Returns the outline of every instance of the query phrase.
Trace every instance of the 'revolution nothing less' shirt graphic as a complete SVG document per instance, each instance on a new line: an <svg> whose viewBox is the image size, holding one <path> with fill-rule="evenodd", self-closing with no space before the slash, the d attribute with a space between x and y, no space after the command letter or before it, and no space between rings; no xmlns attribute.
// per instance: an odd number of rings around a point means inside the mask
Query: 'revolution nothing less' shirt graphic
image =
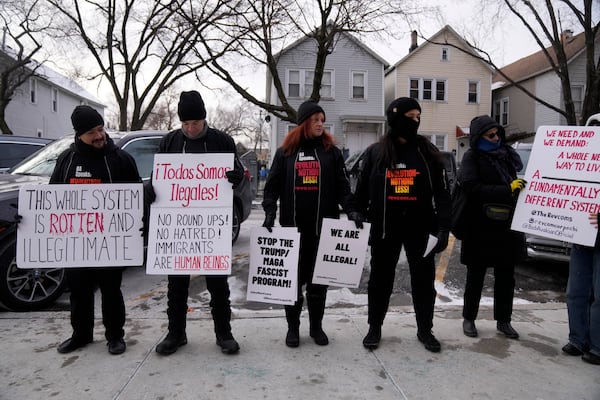
<svg viewBox="0 0 600 400"><path fill-rule="evenodd" d="M314 226L317 218L320 184L320 180L321 166L314 149L306 150L299 149L295 165L295 184L296 226L302 229L303 227L310 228Z"/></svg>

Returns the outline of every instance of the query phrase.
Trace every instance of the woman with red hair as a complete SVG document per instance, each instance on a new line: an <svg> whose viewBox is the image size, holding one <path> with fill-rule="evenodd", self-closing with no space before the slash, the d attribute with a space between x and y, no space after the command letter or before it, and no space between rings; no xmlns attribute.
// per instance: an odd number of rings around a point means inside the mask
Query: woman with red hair
<svg viewBox="0 0 600 400"><path fill-rule="evenodd" d="M309 100L300 105L297 115L297 126L289 132L275 155L264 189L264 198L262 205L265 212L264 226L270 231L274 224L279 200L279 220L282 227L297 227L300 233L300 250L298 270L298 297L294 305L285 307L288 330L285 343L289 347L298 347L300 341L299 330L303 299L302 287L306 284L306 294L310 325L310 335L318 345L327 345L329 340L322 328L322 322L326 300L327 286L311 283L315 265L320 232L323 218L339 218L339 204L348 215L348 219L355 221L357 228L362 228L362 216L356 212L354 199L350 189L342 153L335 145L333 136L324 130L325 112L316 102Z"/></svg>

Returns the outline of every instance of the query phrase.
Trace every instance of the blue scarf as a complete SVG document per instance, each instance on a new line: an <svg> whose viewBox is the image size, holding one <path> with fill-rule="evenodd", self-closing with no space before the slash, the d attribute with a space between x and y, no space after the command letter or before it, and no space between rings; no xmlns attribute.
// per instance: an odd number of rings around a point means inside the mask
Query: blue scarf
<svg viewBox="0 0 600 400"><path fill-rule="evenodd" d="M488 140L483 138L479 138L477 142L477 149L483 152L487 152L492 151L498 149L501 145L501 139L496 142L492 142Z"/></svg>

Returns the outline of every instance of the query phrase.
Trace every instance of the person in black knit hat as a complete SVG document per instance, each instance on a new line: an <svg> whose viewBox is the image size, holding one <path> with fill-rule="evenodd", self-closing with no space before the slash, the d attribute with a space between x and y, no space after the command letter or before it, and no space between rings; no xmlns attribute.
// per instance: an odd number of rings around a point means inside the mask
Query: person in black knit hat
<svg viewBox="0 0 600 400"><path fill-rule="evenodd" d="M86 105L76 106L70 118L76 135L74 143L58 157L56 165L50 179L50 184L88 184L111 183L141 183L137 167L133 158L126 152L117 147L105 131L103 118L95 109ZM58 353L68 353L85 346L93 341L94 313L94 298L95 286L99 287L102 294L102 314L109 354L122 354L126 349L124 338L125 308L121 287L123 267L108 267L106 268L66 268L65 273L70 292L71 323L73 330L72 336L57 347Z"/></svg>
<svg viewBox="0 0 600 400"><path fill-rule="evenodd" d="M178 107L178 114L182 127L171 132L164 136L159 145L159 153L234 153L234 168L226 172L227 178L234 188L238 186L244 177L243 166L237 155L235 142L231 137L209 126L205 119L207 115L204 102L200 94L196 91L183 91L180 96ZM163 355L169 355L175 353L179 347L187 344L186 323L188 307L187 303L190 280L190 275L168 275L168 304L167 313L169 322L167 335L156 347L156 352ZM225 354L233 354L239 352L240 346L232 335L230 322L231 318L230 293L226 275L206 275L206 285L211 297L210 304L217 344ZM151 190L150 196L152 202L154 197Z"/></svg>
<svg viewBox="0 0 600 400"><path fill-rule="evenodd" d="M306 285L306 295L310 326L310 335L317 345L328 345L329 339L322 327L327 291L327 286L311 283L315 266L319 237L323 218L339 218L339 206L340 204L350 220L354 220L357 228L362 228L362 216L356 212L354 199L350 189L342 153L334 144L333 136L324 130L325 114L322 108L315 102L311 100L301 104L297 113L297 126L286 135L282 145L276 152L264 189L264 198L262 205L265 212L265 219L263 226L270 230L274 225L279 201L279 220L282 227L297 227L300 234L300 249L298 269L298 297L294 305L284 307L288 328L285 342L288 347L298 347L300 343L299 325L303 302L303 286Z"/></svg>
<svg viewBox="0 0 600 400"><path fill-rule="evenodd" d="M450 211L450 193L440 152L428 139L416 133L420 124L421 108L416 99L401 97L393 101L388 107L386 113L389 129L386 135L378 142L368 147L363 158L363 167L358 180L356 192L359 212L363 213L371 224L370 240L371 250L371 268L368 286L368 316L369 330L362 343L368 350L377 348L381 339L381 329L388 307L393 288L395 273L400 253L404 246L409 265L413 303L417 322L417 336L428 351L439 352L442 346L432 333L434 308L436 293L434 286L435 272L434 255L444 250L448 242ZM426 246L431 235L437 236L437 244L429 254L425 254Z"/></svg>

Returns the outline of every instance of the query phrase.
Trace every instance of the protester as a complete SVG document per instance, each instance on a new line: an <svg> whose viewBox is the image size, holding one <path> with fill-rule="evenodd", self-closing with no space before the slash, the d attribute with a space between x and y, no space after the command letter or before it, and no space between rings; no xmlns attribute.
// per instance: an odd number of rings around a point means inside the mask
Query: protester
<svg viewBox="0 0 600 400"><path fill-rule="evenodd" d="M270 230L274 226L277 210L277 202L280 201L279 214L280 224L285 227L297 227L300 233L300 249L298 271L298 298L293 306L284 306L288 327L285 344L290 347L298 347L300 342L299 328L303 301L303 286L306 285L306 294L310 325L310 335L318 345L327 345L330 340L322 328L322 321L326 302L327 286L311 283L315 265L320 232L323 218L339 218L339 204L348 215L349 219L355 221L357 228L362 228L362 216L355 211L354 201L350 188L341 151L335 146L333 136L323 129L326 117L323 108L312 100L300 104L297 115L297 126L288 133L281 146L276 153L265 184L263 206L266 215L263 226Z"/></svg>
<svg viewBox="0 0 600 400"><path fill-rule="evenodd" d="M171 132L163 137L159 145L159 153L234 153L234 168L226 172L228 180L235 188L243 179L243 167L237 156L235 142L231 137L215 129L208 126L204 101L197 91L185 91L181 93L178 105L178 114L182 127ZM187 344L186 325L188 307L187 303L190 280L190 275L168 275L168 307L167 311L168 319L168 332L164 340L157 345L156 352L163 355L169 355L175 353L179 347ZM230 291L226 275L206 275L206 285L211 297L210 304L217 344L225 354L233 354L238 352L240 348L238 343L234 338L231 332L231 324Z"/></svg>
<svg viewBox="0 0 600 400"><path fill-rule="evenodd" d="M568 281L567 285L566 300L568 312L569 330L569 341L561 350L567 354L574 356L581 356L584 361L593 364L600 365L600 237L597 233L595 247L590 247L574 244L571 250ZM590 126L600 126L600 114L595 114L589 118L586 124ZM598 230L598 219L600 215L596 213L589 216L590 221Z"/></svg>
<svg viewBox="0 0 600 400"><path fill-rule="evenodd" d="M441 345L432 332L436 292L434 287L435 267L434 255L444 250L448 242L450 207L450 193L440 151L426 138L417 134L421 115L421 108L418 102L412 98L403 97L393 100L386 112L389 130L381 140L367 148L357 186L356 194L360 212L364 213L371 224L371 268L368 286L368 316L369 330L362 343L368 349L376 349L380 343L382 325L387 312L400 252L404 246L410 270L412 295L417 324L417 336L427 350L439 353ZM435 247L426 255L426 248L432 237L437 241Z"/></svg>
<svg viewBox="0 0 600 400"><path fill-rule="evenodd" d="M129 154L117 147L105 131L103 118L97 111L86 105L76 106L70 118L76 135L74 143L59 156L50 179L50 184L89 184L112 183L142 183L134 160ZM125 308L123 296L121 291L122 267L107 267L105 268L65 268L65 274L70 293L71 324L73 329L72 336L57 347L58 353L69 353L93 341L95 286L99 287L102 295L102 314L109 354L122 354L126 349L124 338Z"/></svg>
<svg viewBox="0 0 600 400"><path fill-rule="evenodd" d="M467 266L467 272L463 311L463 331L466 336L476 337L478 333L475 323L478 311L487 267L494 268L494 318L497 322L497 330L509 338L516 339L520 336L511 325L515 281L514 276L515 263L525 256L524 234L510 230L512 217L520 190L524 188L526 182L516 176L523 167L522 161L516 151L506 143L504 128L488 115L474 117L470 125L470 148L463 156L458 181L467 196L466 228L461 245L461 262Z"/></svg>

